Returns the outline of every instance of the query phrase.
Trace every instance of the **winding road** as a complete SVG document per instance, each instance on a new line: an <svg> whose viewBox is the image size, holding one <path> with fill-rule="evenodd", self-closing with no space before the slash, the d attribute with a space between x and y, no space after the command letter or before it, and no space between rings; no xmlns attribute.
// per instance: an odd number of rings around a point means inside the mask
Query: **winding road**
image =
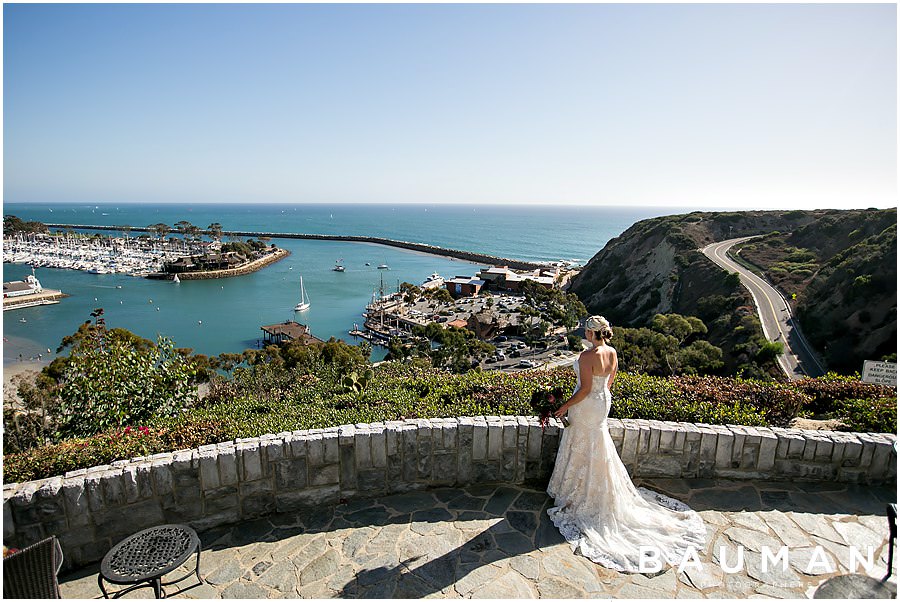
<svg viewBox="0 0 900 602"><path fill-rule="evenodd" d="M783 343L784 353L778 357L778 364L790 379L795 380L808 376L821 376L824 371L802 334L793 316L789 305L782 295L762 278L735 262L727 256L727 251L735 244L754 238L750 236L713 243L699 250L720 267L730 272L738 272L741 282L751 293L759 314L764 334L768 340Z"/></svg>

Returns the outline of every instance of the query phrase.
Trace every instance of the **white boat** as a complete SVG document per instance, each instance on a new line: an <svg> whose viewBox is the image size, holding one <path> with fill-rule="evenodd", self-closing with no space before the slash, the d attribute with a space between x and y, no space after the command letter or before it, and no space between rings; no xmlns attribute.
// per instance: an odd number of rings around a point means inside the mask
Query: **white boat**
<svg viewBox="0 0 900 602"><path fill-rule="evenodd" d="M377 266L377 269L389 269L389 266L386 264L381 264Z"/></svg>
<svg viewBox="0 0 900 602"><path fill-rule="evenodd" d="M180 283L180 280L177 274L175 274L173 279L173 283L177 283L176 284Z"/></svg>
<svg viewBox="0 0 900 602"><path fill-rule="evenodd" d="M336 263L334 267L332 269L337 272L344 272L345 270L344 266L341 263L342 260L339 259Z"/></svg>
<svg viewBox="0 0 900 602"><path fill-rule="evenodd" d="M300 312L309 309L310 305L310 301L304 289L302 275L300 278L300 285L301 297L300 301L294 308L294 312Z"/></svg>

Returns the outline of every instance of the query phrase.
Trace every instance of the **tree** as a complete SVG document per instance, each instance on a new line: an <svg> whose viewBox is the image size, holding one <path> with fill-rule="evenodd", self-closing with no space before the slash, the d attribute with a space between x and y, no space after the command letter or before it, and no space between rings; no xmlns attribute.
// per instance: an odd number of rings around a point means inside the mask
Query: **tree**
<svg viewBox="0 0 900 602"><path fill-rule="evenodd" d="M191 384L195 374L190 362L176 352L171 340L160 337L152 349L147 350L129 344L126 339L112 336L102 327L91 336L80 339L74 346L66 364L60 391L59 437L89 436L108 428L142 424L152 418L177 414L185 404L194 399L196 391Z"/></svg>
<svg viewBox="0 0 900 602"><path fill-rule="evenodd" d="M210 224L207 228L207 232L215 241L220 241L223 233L223 228L221 224L217 222Z"/></svg>
<svg viewBox="0 0 900 602"><path fill-rule="evenodd" d="M167 225L163 223L157 223L149 226L148 225L149 229L161 239L164 239L167 234L171 231L171 228Z"/></svg>

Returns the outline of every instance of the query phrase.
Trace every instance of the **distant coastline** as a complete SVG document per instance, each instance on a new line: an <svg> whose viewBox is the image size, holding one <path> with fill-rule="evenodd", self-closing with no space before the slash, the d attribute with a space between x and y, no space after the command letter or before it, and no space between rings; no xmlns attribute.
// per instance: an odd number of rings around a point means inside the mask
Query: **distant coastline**
<svg viewBox="0 0 900 602"><path fill-rule="evenodd" d="M512 269L528 270L546 267L547 263L532 262L455 249L451 249L428 244L403 241L380 237L349 235L286 233L247 231L222 231L223 236L261 237L294 239L370 243L377 244L410 250L477 263L508 266ZM69 228L81 230L124 231L122 226L65 224L45 223L48 228ZM149 227L128 227L130 232L152 232Z"/></svg>

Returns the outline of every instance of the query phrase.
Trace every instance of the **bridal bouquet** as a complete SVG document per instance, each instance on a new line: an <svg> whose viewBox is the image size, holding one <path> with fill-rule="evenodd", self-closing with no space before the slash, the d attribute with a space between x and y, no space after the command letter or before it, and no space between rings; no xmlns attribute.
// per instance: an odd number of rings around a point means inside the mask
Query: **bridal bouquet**
<svg viewBox="0 0 900 602"><path fill-rule="evenodd" d="M554 412L564 403L565 395L561 388L555 388L551 390L539 389L534 391L531 398L530 404L532 409L539 418L542 430L546 427ZM568 421L563 419L564 423Z"/></svg>

